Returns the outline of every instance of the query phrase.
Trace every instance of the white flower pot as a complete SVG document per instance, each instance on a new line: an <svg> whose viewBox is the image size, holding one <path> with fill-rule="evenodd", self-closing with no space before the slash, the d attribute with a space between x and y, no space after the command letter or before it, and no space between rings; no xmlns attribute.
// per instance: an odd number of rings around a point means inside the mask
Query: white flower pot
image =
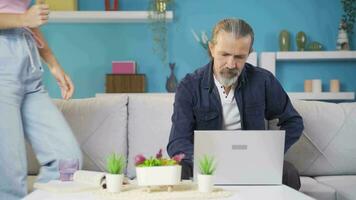
<svg viewBox="0 0 356 200"><path fill-rule="evenodd" d="M198 191L201 192L207 193L212 192L213 188L213 175L208 175L198 174Z"/></svg>
<svg viewBox="0 0 356 200"><path fill-rule="evenodd" d="M146 167L136 167L137 184L140 186L148 186L167 185L176 185L180 183L181 179L181 169L182 169L180 165L176 165L172 166L168 166Z"/></svg>
<svg viewBox="0 0 356 200"><path fill-rule="evenodd" d="M121 191L122 186L123 182L124 175L122 174L106 174L106 182L107 190L110 192L116 193Z"/></svg>

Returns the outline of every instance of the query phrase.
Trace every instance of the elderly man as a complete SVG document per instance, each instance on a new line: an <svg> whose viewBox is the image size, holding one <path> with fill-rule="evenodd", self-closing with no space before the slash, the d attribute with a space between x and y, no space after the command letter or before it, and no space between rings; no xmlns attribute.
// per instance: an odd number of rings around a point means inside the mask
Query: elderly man
<svg viewBox="0 0 356 200"><path fill-rule="evenodd" d="M269 120L278 118L281 129L286 131L285 152L299 139L303 129L303 122L301 117L293 107L289 98L276 78L269 72L261 68L250 65L246 61L251 52L254 39L254 34L252 28L245 21L238 19L224 19L217 24L213 30L212 37L209 43L209 52L211 60L208 64L188 75L181 81L177 89L174 106L174 112L172 118L172 126L167 150L170 156L176 155L183 152L186 156L182 163L183 168L182 177L189 178L192 176L193 154L193 134L194 130L261 130L265 129L265 119ZM300 187L300 181L298 171L289 162L284 162L283 177L283 183L292 187L298 190Z"/></svg>

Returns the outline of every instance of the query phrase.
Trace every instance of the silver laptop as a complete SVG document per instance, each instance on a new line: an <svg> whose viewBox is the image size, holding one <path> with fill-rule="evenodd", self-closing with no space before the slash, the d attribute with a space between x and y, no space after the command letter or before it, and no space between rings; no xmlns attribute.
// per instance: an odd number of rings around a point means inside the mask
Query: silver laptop
<svg viewBox="0 0 356 200"><path fill-rule="evenodd" d="M194 179L196 179L199 168L199 160L205 155L214 156L217 166L214 177L214 184L219 185L269 185L282 184L284 153L285 131L276 130L254 131L228 131L221 130L217 131L194 131Z"/></svg>

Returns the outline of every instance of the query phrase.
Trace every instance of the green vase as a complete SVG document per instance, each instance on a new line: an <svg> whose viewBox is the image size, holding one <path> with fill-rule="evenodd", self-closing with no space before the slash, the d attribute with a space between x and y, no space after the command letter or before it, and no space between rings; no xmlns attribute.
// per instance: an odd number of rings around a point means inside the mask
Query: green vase
<svg viewBox="0 0 356 200"><path fill-rule="evenodd" d="M279 47L280 51L289 51L290 49L290 33L286 30L282 30L279 35Z"/></svg>
<svg viewBox="0 0 356 200"><path fill-rule="evenodd" d="M306 34L302 31L298 32L296 37L297 49L299 51L303 51L305 50L306 42L307 42L306 38Z"/></svg>

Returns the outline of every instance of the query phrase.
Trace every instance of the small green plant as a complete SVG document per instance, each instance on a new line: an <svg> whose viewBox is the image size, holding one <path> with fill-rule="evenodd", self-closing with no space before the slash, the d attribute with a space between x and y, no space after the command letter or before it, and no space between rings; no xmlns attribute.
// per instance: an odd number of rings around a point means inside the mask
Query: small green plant
<svg viewBox="0 0 356 200"><path fill-rule="evenodd" d="M173 10L175 4L174 0L149 0L149 4L148 9L150 11L148 16L151 22L150 25L152 33L153 45L153 51L157 54L161 61L164 66L168 65L167 61L168 55L168 28L167 11L168 9Z"/></svg>
<svg viewBox="0 0 356 200"><path fill-rule="evenodd" d="M122 174L125 166L125 159L121 154L120 156L114 153L110 155L109 155L107 159L107 169L110 174Z"/></svg>
<svg viewBox="0 0 356 200"><path fill-rule="evenodd" d="M342 16L342 20L346 23L346 28L348 35L349 33L349 38L352 39L353 31L353 27L355 23L356 11L356 1L354 0L341 0L342 6L344 12Z"/></svg>
<svg viewBox="0 0 356 200"><path fill-rule="evenodd" d="M162 155L162 149L160 149L158 153L157 153L155 157L151 156L150 158L146 158L141 154L137 154L139 155L135 156L135 166L138 167L145 167L164 166L171 166L179 164L184 157L184 154L178 154L174 156L170 159L163 158Z"/></svg>
<svg viewBox="0 0 356 200"><path fill-rule="evenodd" d="M212 156L210 157L206 155L204 156L199 161L199 165L200 173L204 175L211 175L215 172L216 168L216 164L213 157Z"/></svg>

